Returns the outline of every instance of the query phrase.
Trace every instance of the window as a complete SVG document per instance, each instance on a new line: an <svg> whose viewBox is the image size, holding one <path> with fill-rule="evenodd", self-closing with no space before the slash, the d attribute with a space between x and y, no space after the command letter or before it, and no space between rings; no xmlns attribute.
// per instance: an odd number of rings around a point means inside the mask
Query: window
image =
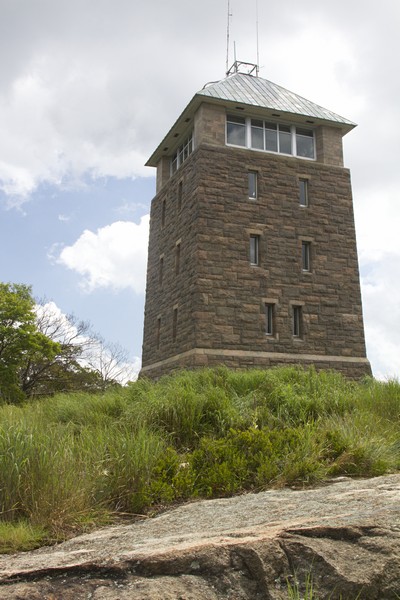
<svg viewBox="0 0 400 600"><path fill-rule="evenodd" d="M180 270L180 261L181 247L181 243L179 240L176 244L175 257L175 271L176 275L179 274Z"/></svg>
<svg viewBox="0 0 400 600"><path fill-rule="evenodd" d="M260 236L258 235L250 235L250 264L253 265L259 265L259 242Z"/></svg>
<svg viewBox="0 0 400 600"><path fill-rule="evenodd" d="M178 209L180 212L182 205L182 195L183 185L182 181L179 181L178 186L177 197L178 205Z"/></svg>
<svg viewBox="0 0 400 600"><path fill-rule="evenodd" d="M161 226L163 227L165 226L166 208L166 199L163 199L162 203L161 212Z"/></svg>
<svg viewBox="0 0 400 600"><path fill-rule="evenodd" d="M179 147L171 159L171 176L175 173L192 152L193 150L193 145L192 132Z"/></svg>
<svg viewBox="0 0 400 600"><path fill-rule="evenodd" d="M159 266L159 284L161 287L163 282L164 266L164 255L162 255L161 257L160 255Z"/></svg>
<svg viewBox="0 0 400 600"><path fill-rule="evenodd" d="M257 199L257 172L252 171L248 171L248 193L249 199Z"/></svg>
<svg viewBox="0 0 400 600"><path fill-rule="evenodd" d="M266 335L271 336L273 336L275 327L274 326L274 321L275 305L272 303L266 303L265 306L265 331Z"/></svg>
<svg viewBox="0 0 400 600"><path fill-rule="evenodd" d="M308 207L308 180L306 179L299 179L299 198L300 206L304 207Z"/></svg>
<svg viewBox="0 0 400 600"><path fill-rule="evenodd" d="M308 272L312 271L311 270L311 242L306 241L302 241L301 245L302 249L302 270Z"/></svg>
<svg viewBox="0 0 400 600"><path fill-rule="evenodd" d="M303 329L302 320L302 306L297 305L293 305L292 308L292 320L293 318L292 327L292 331L293 337L297 338L301 338L302 336L302 327Z"/></svg>
<svg viewBox="0 0 400 600"><path fill-rule="evenodd" d="M296 127L296 153L298 157L314 158L314 135L312 130Z"/></svg>
<svg viewBox="0 0 400 600"><path fill-rule="evenodd" d="M232 115L227 115L227 143L230 144L240 146L246 146L246 120L245 118Z"/></svg>
<svg viewBox="0 0 400 600"><path fill-rule="evenodd" d="M159 349L160 345L161 324L161 318L160 315L157 319L157 328L156 339L157 349Z"/></svg>
<svg viewBox="0 0 400 600"><path fill-rule="evenodd" d="M302 158L315 159L315 143L313 130L292 125L277 123L233 115L227 115L227 144L271 152L297 156Z"/></svg>
<svg viewBox="0 0 400 600"><path fill-rule="evenodd" d="M278 125L279 130L279 134L278 141L279 142L278 151L280 153L288 154L292 154L292 136L291 127L284 125Z"/></svg>
<svg viewBox="0 0 400 600"><path fill-rule="evenodd" d="M175 341L177 336L177 332L178 314L178 309L176 306L173 310L173 318L172 335L173 341Z"/></svg>
<svg viewBox="0 0 400 600"><path fill-rule="evenodd" d="M257 149L263 150L265 142L264 141L264 125L263 121L251 119L251 147Z"/></svg>

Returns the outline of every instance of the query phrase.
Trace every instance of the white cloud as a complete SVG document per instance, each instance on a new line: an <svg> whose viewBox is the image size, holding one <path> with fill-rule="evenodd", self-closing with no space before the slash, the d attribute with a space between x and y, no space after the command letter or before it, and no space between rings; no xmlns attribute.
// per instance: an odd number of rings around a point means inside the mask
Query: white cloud
<svg viewBox="0 0 400 600"><path fill-rule="evenodd" d="M139 225L128 221L119 221L99 229L95 233L86 229L74 244L63 248L59 255L58 262L77 272L82 278L81 284L86 291L90 292L97 288L110 288L114 290L132 289L139 294L144 293L145 285L149 223L149 214L141 218Z"/></svg>

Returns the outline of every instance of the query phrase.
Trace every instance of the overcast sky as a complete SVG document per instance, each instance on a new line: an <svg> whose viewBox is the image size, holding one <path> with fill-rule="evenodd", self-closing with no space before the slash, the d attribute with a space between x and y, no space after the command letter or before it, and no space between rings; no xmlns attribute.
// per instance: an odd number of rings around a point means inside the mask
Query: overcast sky
<svg viewBox="0 0 400 600"><path fill-rule="evenodd" d="M0 0L0 280L31 284L35 296L53 300L62 311L90 321L107 340L125 346L138 366L141 352L149 204L155 191L155 172L143 164L191 98L205 83L225 77L227 0L149 0ZM278 3L258 0L260 76L279 84L359 124L344 140L345 165L351 168L368 354L376 377L388 377L400 375L400 162L398 137L400 129L400 0L301 0L282 0ZM256 0L231 0L231 41L236 41L237 59L256 62Z"/></svg>

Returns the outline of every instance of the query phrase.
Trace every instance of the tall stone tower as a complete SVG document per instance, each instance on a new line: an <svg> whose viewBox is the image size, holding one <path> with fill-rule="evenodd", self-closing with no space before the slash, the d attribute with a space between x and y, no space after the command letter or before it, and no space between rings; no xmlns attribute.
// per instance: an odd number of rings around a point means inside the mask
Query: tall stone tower
<svg viewBox="0 0 400 600"><path fill-rule="evenodd" d="M337 369L353 378L370 373L365 347L350 175L343 165L342 137L355 126L352 122L273 83L241 69L247 63L235 63L233 72L221 81L207 85L195 95L147 162L148 166L157 167L157 192L151 207L142 368L141 374L153 378L180 368L192 368L222 364L235 368L262 367L294 363Z"/></svg>

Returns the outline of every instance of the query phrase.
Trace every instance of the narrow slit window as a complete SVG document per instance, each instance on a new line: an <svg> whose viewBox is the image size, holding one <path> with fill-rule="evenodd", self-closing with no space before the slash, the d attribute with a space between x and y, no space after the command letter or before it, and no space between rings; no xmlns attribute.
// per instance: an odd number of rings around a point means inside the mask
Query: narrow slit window
<svg viewBox="0 0 400 600"><path fill-rule="evenodd" d="M311 270L311 243L307 241L302 241L302 270L305 272L310 272Z"/></svg>
<svg viewBox="0 0 400 600"><path fill-rule="evenodd" d="M157 322L157 335L156 333L157 339L157 349L161 348L160 347L161 328L161 317L158 317Z"/></svg>
<svg viewBox="0 0 400 600"><path fill-rule="evenodd" d="M259 265L259 242L260 236L258 235L250 235L250 264L253 265Z"/></svg>
<svg viewBox="0 0 400 600"><path fill-rule="evenodd" d="M172 335L173 341L175 341L177 336L178 317L178 308L174 308L173 313L173 318Z"/></svg>
<svg viewBox="0 0 400 600"><path fill-rule="evenodd" d="M257 172L253 171L249 171L248 174L248 195L249 199L257 200L257 185L258 181Z"/></svg>
<svg viewBox="0 0 400 600"><path fill-rule="evenodd" d="M309 203L308 190L308 180L306 179L300 179L299 182L299 196L300 206L304 207L308 207Z"/></svg>
<svg viewBox="0 0 400 600"><path fill-rule="evenodd" d="M183 184L181 180L178 184L177 198L178 204L178 211L180 211L182 207L182 198Z"/></svg>
<svg viewBox="0 0 400 600"><path fill-rule="evenodd" d="M301 338L302 336L302 307L297 305L296 305L292 307L293 314L292 312L292 329L293 337L297 338Z"/></svg>
<svg viewBox="0 0 400 600"><path fill-rule="evenodd" d="M166 210L166 202L165 198L162 202L161 213L161 226L163 227L165 226Z"/></svg>
<svg viewBox="0 0 400 600"><path fill-rule="evenodd" d="M178 275L180 271L181 253L181 246L180 242L176 244L175 257L175 271L176 275Z"/></svg>
<svg viewBox="0 0 400 600"><path fill-rule="evenodd" d="M265 306L265 332L267 336L273 336L274 334L274 316L275 308L274 304L270 303L266 303Z"/></svg>
<svg viewBox="0 0 400 600"><path fill-rule="evenodd" d="M164 270L164 256L160 257L159 266L159 285L161 286L163 282Z"/></svg>

